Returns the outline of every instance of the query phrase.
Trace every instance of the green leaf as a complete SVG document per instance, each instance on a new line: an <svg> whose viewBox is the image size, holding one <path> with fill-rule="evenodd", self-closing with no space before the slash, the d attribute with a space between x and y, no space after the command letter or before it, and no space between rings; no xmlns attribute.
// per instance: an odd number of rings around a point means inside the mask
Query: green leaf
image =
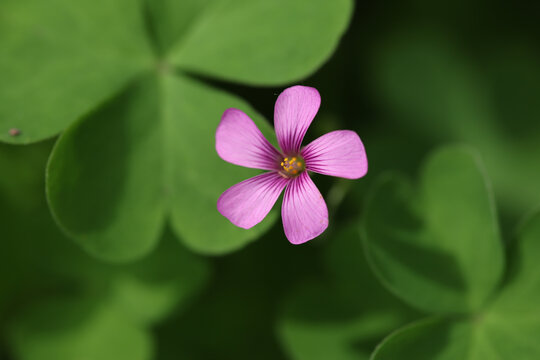
<svg viewBox="0 0 540 360"><path fill-rule="evenodd" d="M19 316L12 309L23 309L28 301L35 296L42 300L50 299L51 289L55 295L66 289L85 295L92 299L105 300L108 307L115 307L134 322L146 326L156 324L175 311L183 310L205 285L209 277L209 267L206 261L192 254L179 244L170 231L166 231L157 249L140 261L128 264L105 264L89 256L61 233L52 219L48 210L43 190L43 173L52 143L48 142L23 147L0 144L0 172L8 175L0 179L0 218L2 222L2 250L0 254L0 323L6 318Z"/></svg>
<svg viewBox="0 0 540 360"><path fill-rule="evenodd" d="M124 318L122 314L102 304L74 299L56 299L53 301L39 302L23 314L9 327L8 334L13 353L21 360L71 360L75 359L96 360L144 360L153 358L153 344L148 332L136 327Z"/></svg>
<svg viewBox="0 0 540 360"><path fill-rule="evenodd" d="M502 357L493 349L490 341L481 327L470 321L451 321L439 319L427 319L410 325L394 333L382 342L372 355L371 360L409 359L420 360L453 360L457 359L464 360L500 359L515 359L511 357ZM514 357L521 359L526 359L521 357Z"/></svg>
<svg viewBox="0 0 540 360"><path fill-rule="evenodd" d="M536 212L521 230L517 249L512 256L506 285L495 299L484 309L468 318L454 319L429 319L408 326L394 333L382 342L372 356L372 360L399 359L414 359L445 360L456 359L473 360L494 359L509 360L513 359L534 360L540 358L540 346L537 341L540 330L540 313L538 306L540 299L540 266L538 266L537 255L540 250L540 212Z"/></svg>
<svg viewBox="0 0 540 360"><path fill-rule="evenodd" d="M335 289L336 295L351 302L363 312L379 312L382 308L385 313L395 313L396 317L405 317L416 316L416 312L406 305L387 290L378 280L366 260L366 253L358 229L358 223L342 224L342 228L332 237L324 252L324 266ZM364 296L367 292L371 296Z"/></svg>
<svg viewBox="0 0 540 360"><path fill-rule="evenodd" d="M396 312L390 309L359 313L363 303L349 304L345 298L332 296L336 289L328 284L314 283L306 283L301 286L292 294L288 300L286 312L278 322L278 333L284 349L290 359L298 360L309 359L338 359L343 360L368 359L374 341L378 340L390 331L403 323L403 318Z"/></svg>
<svg viewBox="0 0 540 360"><path fill-rule="evenodd" d="M152 67L167 69L171 67L165 57L174 44L170 63L185 70L251 84L280 84L304 77L312 72L327 59L335 48L349 21L353 6L351 0L340 0L332 2L300 0L258 1L244 0L196 0L182 1L160 0L129 1L81 0L76 3L65 0L52 0L46 3L38 0L4 0L0 6L0 73L3 85L0 89L0 141L24 144L53 136L115 95L140 73ZM160 58L156 60L152 50L151 41Z"/></svg>
<svg viewBox="0 0 540 360"><path fill-rule="evenodd" d="M122 311L138 324L145 325L153 325L162 321L174 311L183 309L203 288L207 283L210 274L208 264L200 258L192 254L179 245L171 231L166 231L164 238L160 242L158 249L142 260L128 265L113 265L102 275L107 279L108 287L108 301Z"/></svg>
<svg viewBox="0 0 540 360"><path fill-rule="evenodd" d="M45 2L38 0L3 0L0 5L0 76L2 83L0 90L0 141L15 143L29 143L53 136L58 133L80 116L84 115L120 90L132 77L150 64L151 54L147 41L141 9L138 3L130 0L110 1L105 0L89 1L52 0ZM18 129L21 133L17 136L9 136L10 129Z"/></svg>
<svg viewBox="0 0 540 360"><path fill-rule="evenodd" d="M223 253L241 247L267 229L276 217L274 212L260 225L248 231L236 227L217 212L216 203L220 194L232 185L256 174L256 171L231 165L220 159L215 150L215 131L225 108L234 107L246 111L266 134L271 133L270 127L244 102L233 96L186 77L163 75L149 75L135 82L128 90L101 109L68 129L61 137L52 153L47 172L47 189L49 202L56 219L66 232L88 251L101 258L113 261L133 260L146 254L155 246L168 215L175 233L191 248L204 253Z"/></svg>
<svg viewBox="0 0 540 360"><path fill-rule="evenodd" d="M171 46L182 39L193 25L201 14L215 0L184 0L180 1L172 0L145 0L148 12L151 29L158 52L162 54L167 52Z"/></svg>
<svg viewBox="0 0 540 360"><path fill-rule="evenodd" d="M186 70L213 77L252 84L276 85L299 79L308 75L318 67L330 56L347 26L352 12L353 5L351 0L337 0L330 2L323 0L218 0L204 12L181 41L174 48L169 56L172 63Z"/></svg>
<svg viewBox="0 0 540 360"><path fill-rule="evenodd" d="M66 130L55 145L47 170L47 193L52 212L64 230L89 252L109 260L124 260L137 258L149 252L155 245L164 225L165 206L162 194L165 190L162 177L164 166L159 150L163 148L161 141L163 130L156 119L158 115L159 87L156 79L146 79L137 82L125 92L94 113Z"/></svg>
<svg viewBox="0 0 540 360"><path fill-rule="evenodd" d="M538 305L540 301L540 267L537 256L540 252L540 210L529 217L520 230L518 241L515 245L515 249L510 260L508 281L498 297L490 307L486 310L485 319L488 334L492 340L493 346L502 358L531 360L540 358L540 345L537 340L540 332L540 309Z"/></svg>
<svg viewBox="0 0 540 360"><path fill-rule="evenodd" d="M0 261L0 322L2 326L3 340L17 359L27 360L118 359L153 359L153 341L148 330L174 312L182 311L208 281L209 268L204 260L186 251L168 231L157 249L143 260L127 265L109 265L92 258L60 233L47 208L43 188L43 174L52 141L23 147L0 144L0 173L7 175L0 178L0 218L2 222Z"/></svg>
<svg viewBox="0 0 540 360"><path fill-rule="evenodd" d="M367 203L363 230L367 256L371 266L387 288L412 305L429 312L469 312L479 309L497 286L504 266L502 247L491 191L477 155L465 147L445 147L432 155L427 161L421 174L421 184L419 192L415 192L408 183L399 177L383 178L373 191Z"/></svg>
<svg viewBox="0 0 540 360"><path fill-rule="evenodd" d="M514 359L533 360L538 359L540 348L537 343L538 327L534 329L530 328L523 330L513 327L514 324L494 325L491 318L478 318L467 320L451 320L431 319L422 321L408 326L394 333L382 342L372 356L372 360L408 359L421 360L480 360L491 359L510 360Z"/></svg>
<svg viewBox="0 0 540 360"><path fill-rule="evenodd" d="M271 212L263 222L250 230L241 229L233 225L217 211L216 204L221 193L234 184L258 174L258 170L248 169L229 164L219 158L215 150L215 131L225 108L237 108L247 113L255 122L269 140L275 137L272 127L244 101L236 97L185 77L165 77L163 83L165 94L164 117L166 124L168 149L165 154L170 166L167 180L170 190L170 218L173 229L189 248L203 253L218 254L238 249L257 237L271 226L277 217L276 211Z"/></svg>
<svg viewBox="0 0 540 360"><path fill-rule="evenodd" d="M361 243L356 226L348 225L331 238L331 242L324 249L325 276L317 276L318 280L302 283L287 297L277 327L278 334L288 358L297 360L308 359L338 359L342 360L355 359L367 359L375 344L395 328L414 318L415 313L401 303L379 284L366 263Z"/></svg>

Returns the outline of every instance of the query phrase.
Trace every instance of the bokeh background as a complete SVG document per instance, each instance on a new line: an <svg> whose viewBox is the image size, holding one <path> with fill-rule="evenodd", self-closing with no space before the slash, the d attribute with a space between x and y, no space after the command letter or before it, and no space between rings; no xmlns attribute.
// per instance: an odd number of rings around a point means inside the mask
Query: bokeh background
<svg viewBox="0 0 540 360"><path fill-rule="evenodd" d="M366 261L361 234L365 203L380 175L395 170L416 181L423 162L433 150L447 144L465 144L477 150L494 195L504 246L513 240L518 222L540 204L540 10L536 2L468 1L436 2L418 0L382 2L357 2L345 19L342 39L337 31L334 51L315 30L314 23L302 18L292 20L304 25L290 30L315 34L311 48L328 47L328 57L282 81L235 81L234 77L194 71L189 75L194 80L242 98L271 125L276 97L287 85L300 84L316 87L322 95L322 106L304 142L336 129L354 129L364 141L370 166L367 177L353 181L314 175L315 182L328 202L331 223L325 234L299 247L287 242L278 217L229 251L214 255L178 241L178 232L167 224L158 244L137 258L118 262L97 257L95 247L88 251L55 221L45 195L45 169L57 136L24 145L0 143L0 359L164 359L367 359L380 341L391 332L425 316L426 312L411 306L386 289ZM65 146L68 152L79 147L87 128L67 130L81 135ZM0 49L2 70L19 55ZM323 32L327 25L324 14L305 10L305 17L314 16ZM123 131L114 124L114 112L102 116L112 123L97 130ZM1 93L8 100L12 84L0 80ZM0 12L0 44L3 24L9 23L10 11ZM57 205L64 212L88 205L74 203ZM80 213L92 218L92 210L108 207L91 205ZM82 169L62 168L64 162L56 167L66 176ZM237 176L238 167L223 164L223 171ZM167 37L158 37L158 53L167 47ZM295 1L301 12L314 5L307 1ZM203 129L212 137L219 118ZM443 349L453 339L445 337L438 346ZM40 123L39 108L33 110L36 125ZM94 155L86 150L80 161L89 160ZM212 242L191 234L191 241ZM24 106L33 107L33 97L27 97ZM76 175L57 186L69 186ZM536 359L530 354L514 359ZM214 226L210 212L207 228ZM131 234L122 241L129 247ZM92 149L102 148L97 139ZM184 101L183 106L201 106ZM7 124L7 109L1 124ZM61 81L46 86L63 86ZM99 191L100 181L92 191Z"/></svg>

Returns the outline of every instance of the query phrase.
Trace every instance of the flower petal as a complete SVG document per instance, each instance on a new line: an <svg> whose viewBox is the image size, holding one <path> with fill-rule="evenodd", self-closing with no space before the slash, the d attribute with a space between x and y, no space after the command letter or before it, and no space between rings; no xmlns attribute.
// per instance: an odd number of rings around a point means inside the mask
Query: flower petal
<svg viewBox="0 0 540 360"><path fill-rule="evenodd" d="M223 193L218 200L217 205L218 211L235 225L247 229L252 227L262 221L272 208L288 181L276 172L269 172L251 178L234 185Z"/></svg>
<svg viewBox="0 0 540 360"><path fill-rule="evenodd" d="M354 131L346 130L340 130L328 133L320 137L309 144L301 151L304 158L307 170L323 174L328 175L351 179L357 179L367 174L368 164L364 147L359 137Z"/></svg>
<svg viewBox="0 0 540 360"><path fill-rule="evenodd" d="M275 104L274 119L274 125L279 145L282 151L286 155L290 155L296 153L300 150L301 144L307 130L318 111L321 101L319 93L315 88L302 86L293 86L283 91L279 96Z"/></svg>
<svg viewBox="0 0 540 360"><path fill-rule="evenodd" d="M223 114L219 125L216 132L216 150L219 156L224 160L233 164L251 168L267 170L278 170L281 159L281 155L270 143L264 136L251 119L245 113L240 110L231 108L226 110Z"/></svg>
<svg viewBox="0 0 540 360"><path fill-rule="evenodd" d="M285 235L292 244L300 244L310 240L321 234L328 227L328 212L326 204L321 194L309 176L307 172L303 172L302 174L290 182L285 192L282 208L282 218Z"/></svg>

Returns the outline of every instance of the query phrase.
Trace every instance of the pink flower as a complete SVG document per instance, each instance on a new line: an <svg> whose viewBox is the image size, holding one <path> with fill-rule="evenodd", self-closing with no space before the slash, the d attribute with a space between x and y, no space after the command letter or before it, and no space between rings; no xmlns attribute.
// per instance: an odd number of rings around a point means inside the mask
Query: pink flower
<svg viewBox="0 0 540 360"><path fill-rule="evenodd" d="M321 101L319 93L314 87L294 86L282 91L275 104L274 122L276 135L281 151L277 150L263 135L254 123L244 112L232 108L225 111L216 132L216 151L222 159L236 165L269 171L237 184L225 191L217 201L217 210L235 225L247 229L261 222L271 210L281 193L285 189L282 208L282 218L285 235L292 244L300 244L310 240L321 234L328 227L328 212L326 204L321 194L309 176L307 171L350 179L362 178L367 172L367 159L363 144L355 132L347 130L333 131L322 136L301 149L301 144L306 132L317 112Z"/></svg>

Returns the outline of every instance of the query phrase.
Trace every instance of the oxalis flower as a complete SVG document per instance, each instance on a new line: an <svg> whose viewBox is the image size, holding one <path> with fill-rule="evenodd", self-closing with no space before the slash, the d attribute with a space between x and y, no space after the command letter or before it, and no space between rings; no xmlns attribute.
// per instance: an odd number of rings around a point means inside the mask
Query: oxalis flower
<svg viewBox="0 0 540 360"><path fill-rule="evenodd" d="M216 151L222 159L233 164L269 171L246 180L231 187L220 196L217 203L217 210L235 225L247 229L261 222L271 210L281 193L285 189L282 207L282 218L285 235L292 244L300 244L310 240L321 234L328 227L328 212L326 204L321 194L307 172L312 172L355 180L365 175L368 167L365 149L359 137L355 132L347 130L334 131L323 135L301 149L302 141L320 106L321 98L316 88L301 86L294 86L287 89L280 94L275 104L274 123L278 143L281 151L277 150L263 135L251 119L241 110L231 108L225 111L216 132Z"/></svg>

